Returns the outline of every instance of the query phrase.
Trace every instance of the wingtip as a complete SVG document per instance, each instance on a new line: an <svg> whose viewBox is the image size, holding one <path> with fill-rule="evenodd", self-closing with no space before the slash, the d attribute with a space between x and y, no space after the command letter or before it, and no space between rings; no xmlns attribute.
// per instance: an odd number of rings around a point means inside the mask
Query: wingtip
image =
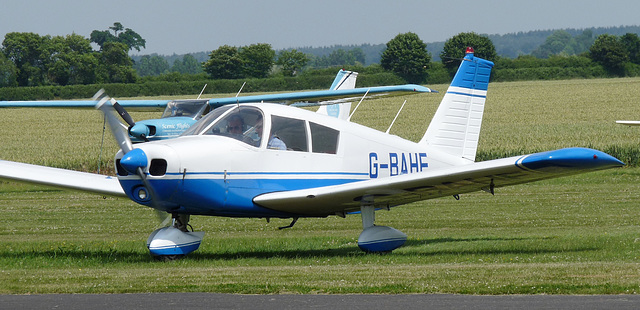
<svg viewBox="0 0 640 310"><path fill-rule="evenodd" d="M557 169L586 170L597 170L621 167L625 165L622 161L608 154L598 150L586 148L567 148L557 150L532 154L527 156L521 160L520 165L525 168L534 170Z"/></svg>

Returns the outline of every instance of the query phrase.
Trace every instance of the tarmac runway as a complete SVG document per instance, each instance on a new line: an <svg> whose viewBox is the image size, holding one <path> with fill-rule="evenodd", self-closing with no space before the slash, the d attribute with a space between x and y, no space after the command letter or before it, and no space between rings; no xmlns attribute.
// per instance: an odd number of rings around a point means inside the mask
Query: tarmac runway
<svg viewBox="0 0 640 310"><path fill-rule="evenodd" d="M430 309L578 309L582 310L597 309L640 309L640 295L514 295L490 296L438 294L428 295L421 294L403 295L246 295L199 293L155 293L153 294L102 294L98 295L86 294L20 295L0 295L0 309L205 309L350 309L392 309L397 310Z"/></svg>

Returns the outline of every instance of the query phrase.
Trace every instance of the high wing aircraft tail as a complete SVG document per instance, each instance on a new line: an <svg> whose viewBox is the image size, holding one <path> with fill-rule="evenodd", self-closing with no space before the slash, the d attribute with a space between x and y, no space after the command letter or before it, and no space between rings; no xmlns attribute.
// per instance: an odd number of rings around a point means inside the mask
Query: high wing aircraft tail
<svg viewBox="0 0 640 310"><path fill-rule="evenodd" d="M336 76L329 90L350 89L354 89L355 87L358 72L348 71L341 69Z"/></svg>
<svg viewBox="0 0 640 310"><path fill-rule="evenodd" d="M490 61L473 56L473 48L468 48L467 53L462 62L438 108L425 134L419 142L454 156L466 159L471 162L475 160L487 91L491 70L494 64Z"/></svg>
<svg viewBox="0 0 640 310"><path fill-rule="evenodd" d="M355 89L356 80L357 78L358 72L348 71L344 70L340 70L336 76L329 90L334 90ZM351 102L341 102L330 105L324 105L320 106L316 113L332 116L344 120L348 119L351 106Z"/></svg>

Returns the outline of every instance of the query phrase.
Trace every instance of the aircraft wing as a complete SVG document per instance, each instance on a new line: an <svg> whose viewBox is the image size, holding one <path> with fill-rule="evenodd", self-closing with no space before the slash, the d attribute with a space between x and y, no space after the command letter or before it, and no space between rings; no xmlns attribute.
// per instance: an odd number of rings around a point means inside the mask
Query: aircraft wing
<svg viewBox="0 0 640 310"><path fill-rule="evenodd" d="M86 108L95 109L96 101L92 100L43 100L41 101L0 101L0 108ZM133 110L154 110L163 111L167 104L170 100L121 100L117 102L126 109Z"/></svg>
<svg viewBox="0 0 640 310"><path fill-rule="evenodd" d="M113 196L126 196L116 177L102 175L49 167L28 164L2 160L0 160L0 179L31 183L61 188L77 190Z"/></svg>
<svg viewBox="0 0 640 310"><path fill-rule="evenodd" d="M385 96L396 96L437 91L431 89L423 86L412 84L404 84L406 85L386 86L382 86L366 88L343 89L286 93L246 96L223 98L216 98L210 99L209 104L213 107L217 107L229 104L262 102L281 103L289 104L298 103L314 103L335 100L358 100L367 92L367 98Z"/></svg>
<svg viewBox="0 0 640 310"><path fill-rule="evenodd" d="M607 154L596 150L583 148L571 148L514 157L474 163L466 165L433 170L426 169L428 172L408 174L379 179L375 179L339 185L300 190L269 193L254 197L254 203L270 209L308 216L323 216L361 210L360 205L373 205L378 208L385 208L417 201L481 190L492 192L496 188L591 171L623 166L622 162Z"/></svg>
<svg viewBox="0 0 640 310"><path fill-rule="evenodd" d="M333 100L342 100L346 101L359 99L368 91L367 97L394 96L430 92L437 92L426 87L412 84L389 86L382 86L366 88L342 89L285 93L219 98L209 99L209 104L214 108L229 104L263 102L280 103L291 104L300 102L311 103ZM43 100L39 101L0 101L0 108L95 108L95 101L91 100ZM120 105L130 111L163 111L167 104L172 100L117 100Z"/></svg>

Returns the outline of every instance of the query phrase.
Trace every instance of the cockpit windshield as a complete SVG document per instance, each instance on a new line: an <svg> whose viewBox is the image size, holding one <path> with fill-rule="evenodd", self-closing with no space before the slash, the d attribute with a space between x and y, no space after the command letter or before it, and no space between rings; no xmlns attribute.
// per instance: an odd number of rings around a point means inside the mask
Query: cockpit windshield
<svg viewBox="0 0 640 310"><path fill-rule="evenodd" d="M168 103L163 113L162 118L173 117L179 116L182 117L188 117L192 118L196 120L200 119L209 107L208 100L176 100Z"/></svg>
<svg viewBox="0 0 640 310"><path fill-rule="evenodd" d="M254 146L259 146L261 140L263 115L260 109L253 107L239 107L235 105L230 105L215 109L181 135L217 135L230 137Z"/></svg>
<svg viewBox="0 0 640 310"><path fill-rule="evenodd" d="M182 136L191 135L198 135L212 124L216 120L234 106L228 105L227 106L223 106L215 109L209 113L188 129L181 134Z"/></svg>

